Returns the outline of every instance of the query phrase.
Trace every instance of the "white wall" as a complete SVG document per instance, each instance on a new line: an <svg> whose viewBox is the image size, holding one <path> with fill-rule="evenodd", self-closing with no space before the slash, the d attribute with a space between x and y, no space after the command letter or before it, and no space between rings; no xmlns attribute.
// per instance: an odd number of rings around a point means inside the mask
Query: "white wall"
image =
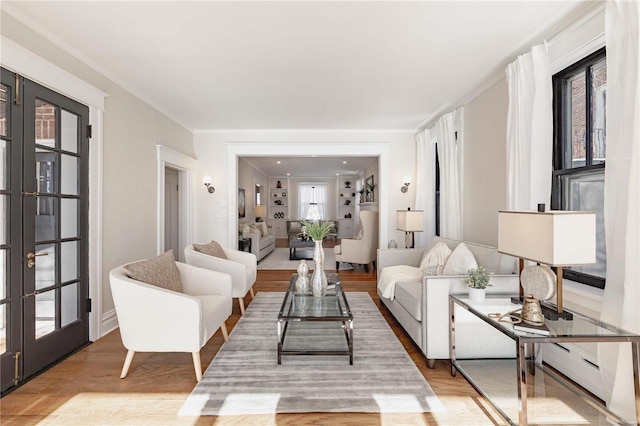
<svg viewBox="0 0 640 426"><path fill-rule="evenodd" d="M155 256L157 236L156 223L157 191L156 144L161 144L193 157L193 136L191 132L173 121L113 82L82 63L63 50L3 12L1 16L1 34L30 51L108 94L103 117L103 151L102 166L103 172L102 227L102 270L101 276L102 299L102 312L107 313L114 309L108 282L108 273L110 269L123 263Z"/></svg>
<svg viewBox="0 0 640 426"><path fill-rule="evenodd" d="M196 239L213 238L230 247L234 242L229 240L229 228L237 221L225 212L234 196L228 192L236 188L236 176L229 170L237 152L246 152L245 156L256 154L266 156L285 155L374 156L376 150L385 152L384 158L379 159L381 170L379 180L376 172L376 182L378 182L378 201L383 201L385 211L381 213L381 240L386 248L388 238L402 239L402 233L395 230L395 210L405 208L409 202L413 208L415 195L412 191L404 195L400 191L402 176L409 174L415 177L415 144L412 132L323 131L290 131L198 132L194 135L194 150L199 163L199 179L205 174L212 175L217 189L214 197L209 197L202 191L196 191ZM269 147L268 154L263 154L265 147Z"/></svg>
<svg viewBox="0 0 640 426"><path fill-rule="evenodd" d="M498 221L498 210L506 209L506 131L508 96L506 80L502 79L493 86L478 96L465 106L464 131L464 166L463 235L466 240L497 247Z"/></svg>
<svg viewBox="0 0 640 426"><path fill-rule="evenodd" d="M238 164L238 188L245 188L245 196L246 216L242 219L237 219L242 223L251 223L255 222L255 185L259 184L265 188L262 191L262 205L268 205L268 177L263 173L245 160L239 159ZM217 183L213 182L217 192L214 195L218 193Z"/></svg>

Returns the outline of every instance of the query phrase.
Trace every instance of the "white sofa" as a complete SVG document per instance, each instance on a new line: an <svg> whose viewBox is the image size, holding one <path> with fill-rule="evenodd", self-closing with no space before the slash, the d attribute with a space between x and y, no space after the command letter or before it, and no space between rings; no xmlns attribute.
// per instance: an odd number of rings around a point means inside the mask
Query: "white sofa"
<svg viewBox="0 0 640 426"><path fill-rule="evenodd" d="M267 236L262 236L260 232L244 232L242 237L251 239L251 251L256 257L258 262L276 249L276 238L273 232L272 228L267 228L268 232Z"/></svg>
<svg viewBox="0 0 640 426"><path fill-rule="evenodd" d="M436 359L449 359L449 294L468 294L468 288L463 279L465 275L436 275L434 276L423 276L421 281L397 281L395 288L395 297L391 300L382 296L378 289L380 299L419 347L427 359L427 366L433 369ZM506 358L515 357L515 346L513 341L496 330L484 324L463 309L456 309L456 358ZM517 295L519 286L519 278L517 274L517 260L510 256L499 253L496 248L465 242L478 264L494 274L491 280L492 287L487 287L487 294ZM425 249L379 249L377 255L378 271L393 265L406 265L418 267L425 250L429 250L439 242L443 242L453 251L461 241L435 237Z"/></svg>

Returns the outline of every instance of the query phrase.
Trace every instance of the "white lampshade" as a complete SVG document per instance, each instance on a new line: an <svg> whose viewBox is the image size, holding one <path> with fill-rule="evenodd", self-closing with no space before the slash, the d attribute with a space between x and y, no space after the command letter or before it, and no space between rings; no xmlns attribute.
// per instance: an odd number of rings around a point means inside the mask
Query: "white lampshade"
<svg viewBox="0 0 640 426"><path fill-rule="evenodd" d="M423 232L423 210L397 210L397 229L402 231L411 232Z"/></svg>
<svg viewBox="0 0 640 426"><path fill-rule="evenodd" d="M258 217L265 217L266 215L266 206L262 205L259 205L255 206L255 216Z"/></svg>
<svg viewBox="0 0 640 426"><path fill-rule="evenodd" d="M210 184L212 183L212 179L211 176L207 175L205 175L204 177L203 175L202 182L206 185Z"/></svg>
<svg viewBox="0 0 640 426"><path fill-rule="evenodd" d="M594 212L566 211L549 211L545 212L525 211L499 211L498 252L553 266L566 266L596 263L596 218Z"/></svg>
<svg viewBox="0 0 640 426"><path fill-rule="evenodd" d="M402 180L404 184L408 185L411 184L412 180L411 176L407 175L405 175Z"/></svg>

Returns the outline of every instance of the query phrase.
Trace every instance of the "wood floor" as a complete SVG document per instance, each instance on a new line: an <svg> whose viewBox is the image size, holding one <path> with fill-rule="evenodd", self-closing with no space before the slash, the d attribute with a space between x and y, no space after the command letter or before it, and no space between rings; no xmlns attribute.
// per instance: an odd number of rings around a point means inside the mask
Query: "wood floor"
<svg viewBox="0 0 640 426"><path fill-rule="evenodd" d="M378 299L375 290L375 272L365 273L360 267L355 270L340 272L346 291L360 291L369 293L414 361L445 407L445 412L416 414L346 414L316 413L221 417L177 417L177 413L196 383L190 353L137 353L127 377L120 380L119 375L126 353L117 330L85 348L11 393L0 400L0 425L54 424L67 425L116 425L127 424L172 425L321 425L418 425L427 424L450 425L480 425L503 424L502 420L460 375L454 378L450 376L448 361L438 361L434 370L427 369L425 360L420 351ZM291 271L259 271L255 291L285 291ZM203 371L224 342L219 330L201 351ZM230 332L240 317L239 307L236 300L232 316L226 323ZM249 295L244 303L251 303Z"/></svg>

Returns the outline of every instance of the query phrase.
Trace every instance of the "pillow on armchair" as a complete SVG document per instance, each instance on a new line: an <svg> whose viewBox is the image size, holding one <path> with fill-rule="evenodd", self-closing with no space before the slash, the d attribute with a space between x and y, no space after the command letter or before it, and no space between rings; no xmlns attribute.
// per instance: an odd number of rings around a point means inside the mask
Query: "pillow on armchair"
<svg viewBox="0 0 640 426"><path fill-rule="evenodd" d="M226 254L220 244L215 241L211 241L210 243L204 244L193 244L194 249L199 252L212 256L217 257L223 259L227 259Z"/></svg>
<svg viewBox="0 0 640 426"><path fill-rule="evenodd" d="M175 261L172 249L154 258L145 260L123 266L125 271L129 277L135 280L150 284L169 290L179 292L183 292L182 285L181 276Z"/></svg>

